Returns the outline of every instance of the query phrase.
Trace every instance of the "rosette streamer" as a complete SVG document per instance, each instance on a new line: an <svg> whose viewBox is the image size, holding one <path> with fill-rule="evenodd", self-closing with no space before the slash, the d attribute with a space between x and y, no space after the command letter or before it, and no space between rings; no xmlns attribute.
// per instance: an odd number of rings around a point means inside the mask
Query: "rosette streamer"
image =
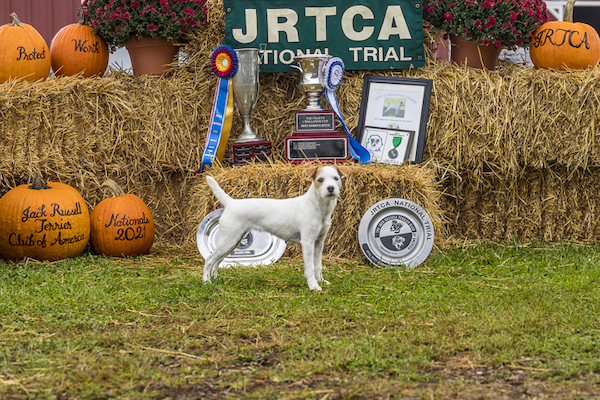
<svg viewBox="0 0 600 400"><path fill-rule="evenodd" d="M220 46L216 48L211 57L211 66L213 71L217 76L217 82L204 150L201 161L201 168L196 172L200 173L204 172L206 166L211 166L215 158L220 160L223 158L227 145L232 124L233 114L233 95L232 86L229 80L237 73L238 63L237 56L234 50L228 46Z"/></svg>
<svg viewBox="0 0 600 400"><path fill-rule="evenodd" d="M351 156L362 164L370 162L371 155L350 133L346 125L339 107L335 92L341 83L345 69L342 59L338 57L333 57L326 63L323 75L323 85L325 89L325 95L333 110L342 124L346 132L348 137Z"/></svg>

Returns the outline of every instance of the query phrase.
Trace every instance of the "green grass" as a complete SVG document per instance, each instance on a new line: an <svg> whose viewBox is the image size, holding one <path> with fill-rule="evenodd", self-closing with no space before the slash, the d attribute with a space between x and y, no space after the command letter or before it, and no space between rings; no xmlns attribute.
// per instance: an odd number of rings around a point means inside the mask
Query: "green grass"
<svg viewBox="0 0 600 400"><path fill-rule="evenodd" d="M202 284L202 260L200 255L170 252L129 259L110 259L89 254L56 263L0 263L0 399L36 398L83 399L117 398L274 398L331 399L342 398L469 398L593 398L600 381L600 245L591 244L475 244L436 253L417 269L377 268L361 263L326 264L325 277L332 283L322 293L308 292L300 261L288 260L255 269L238 268L222 270L214 284Z"/></svg>

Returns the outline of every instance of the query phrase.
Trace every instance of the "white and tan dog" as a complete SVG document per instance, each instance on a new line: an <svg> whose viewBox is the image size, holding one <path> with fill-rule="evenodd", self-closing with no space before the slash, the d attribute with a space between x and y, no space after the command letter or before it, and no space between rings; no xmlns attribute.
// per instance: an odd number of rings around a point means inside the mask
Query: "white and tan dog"
<svg viewBox="0 0 600 400"><path fill-rule="evenodd" d="M310 290L322 290L318 282L329 283L323 279L321 261L324 241L331 225L331 216L336 205L341 186L341 177L346 175L346 168L331 166L309 168L306 172L313 182L305 195L287 199L268 199L262 198L234 199L227 195L212 177L206 176L207 183L224 208L223 212L219 220L219 237L215 250L205 261L203 278L204 282L210 282L211 278L217 276L219 265L223 259L233 251L247 231L254 229L266 231L286 241L301 243L304 262L304 273Z"/></svg>

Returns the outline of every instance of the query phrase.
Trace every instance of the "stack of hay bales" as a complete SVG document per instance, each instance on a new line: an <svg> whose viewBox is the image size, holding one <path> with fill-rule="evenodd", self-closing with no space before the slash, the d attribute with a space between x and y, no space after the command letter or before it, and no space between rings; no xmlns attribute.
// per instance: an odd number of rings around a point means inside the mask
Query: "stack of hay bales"
<svg viewBox="0 0 600 400"><path fill-rule="evenodd" d="M489 239L578 240L597 239L600 150L598 146L600 118L600 68L562 73L506 64L491 72L437 63L430 59L424 68L395 71L348 71L337 93L343 115L351 131L357 127L364 78L366 74L431 79L433 83L424 159L422 166L352 165L335 217L327 255L349 258L361 257L355 235L361 215L371 204L388 197L403 197L416 202L428 212L436 225L437 244L443 244L446 239ZM101 78L54 78L41 82L6 82L0 86L0 195L19 184L28 182L36 170L48 179L61 181L77 187L92 208L106 195L99 186L107 177L116 180L126 191L137 194L147 203L156 219L158 243L195 249L195 232L201 219L218 205L196 171L200 164L216 81L210 69L210 54L224 42L222 0L210 0L210 23L195 38L186 51L185 62L169 77L135 77L118 71ZM260 95L250 123L260 136L273 142L274 160L272 164L232 168L225 163L209 171L236 197L267 196L281 198L302 193L309 183L303 178L303 167L283 163L283 139L294 131L293 115L307 104L296 73L260 74ZM241 119L236 112L232 129L232 142L241 128Z"/></svg>

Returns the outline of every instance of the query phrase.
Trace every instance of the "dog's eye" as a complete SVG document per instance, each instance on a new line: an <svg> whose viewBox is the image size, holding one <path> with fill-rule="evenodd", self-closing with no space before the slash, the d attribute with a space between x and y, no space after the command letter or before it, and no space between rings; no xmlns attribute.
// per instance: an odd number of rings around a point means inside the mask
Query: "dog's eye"
<svg viewBox="0 0 600 400"><path fill-rule="evenodd" d="M337 181L340 179L336 176L335 178L334 176L334 180Z"/></svg>
<svg viewBox="0 0 600 400"><path fill-rule="evenodd" d="M317 181L320 183L323 183L324 181L324 179L323 178L319 178Z"/></svg>

